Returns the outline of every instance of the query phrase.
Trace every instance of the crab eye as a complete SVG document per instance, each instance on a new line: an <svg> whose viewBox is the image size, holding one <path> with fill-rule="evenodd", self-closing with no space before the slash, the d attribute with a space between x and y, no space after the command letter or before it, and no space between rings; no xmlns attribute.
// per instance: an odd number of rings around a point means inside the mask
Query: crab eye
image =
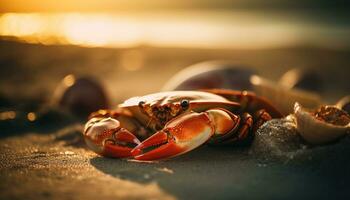
<svg viewBox="0 0 350 200"><path fill-rule="evenodd" d="M189 101L185 99L183 100L182 100L180 104L183 110L186 110L189 106Z"/></svg>
<svg viewBox="0 0 350 200"><path fill-rule="evenodd" d="M138 106L142 108L144 106L145 102L144 101L140 101L138 104Z"/></svg>

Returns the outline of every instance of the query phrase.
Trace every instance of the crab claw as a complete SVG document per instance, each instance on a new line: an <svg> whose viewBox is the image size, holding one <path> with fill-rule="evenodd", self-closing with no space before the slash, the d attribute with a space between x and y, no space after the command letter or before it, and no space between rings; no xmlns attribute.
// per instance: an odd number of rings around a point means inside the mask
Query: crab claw
<svg viewBox="0 0 350 200"><path fill-rule="evenodd" d="M195 113L191 112L179 116L173 119L167 123L163 129L157 132L153 135L134 148L131 152L136 160L156 160L165 159L179 155L187 152L201 145L207 141L214 133L215 129L211 120L208 113Z"/></svg>
<svg viewBox="0 0 350 200"><path fill-rule="evenodd" d="M110 117L107 118L93 118L88 121L85 126L84 134L84 138L88 147L98 154L105 156L112 157L122 158L131 156L131 150L137 145L141 142L131 133L127 130L121 127L119 121Z"/></svg>

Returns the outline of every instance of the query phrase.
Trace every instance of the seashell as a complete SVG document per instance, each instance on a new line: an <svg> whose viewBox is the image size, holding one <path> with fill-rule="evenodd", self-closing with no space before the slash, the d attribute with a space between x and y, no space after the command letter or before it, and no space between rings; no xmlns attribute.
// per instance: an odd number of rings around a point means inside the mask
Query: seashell
<svg viewBox="0 0 350 200"><path fill-rule="evenodd" d="M170 79L165 85L162 90L164 91L177 90L192 90L201 89L220 88L224 89L247 90L251 90L250 77L256 73L256 72L244 66L236 64L226 61L208 61L206 62L202 62L188 67L179 72Z"/></svg>
<svg viewBox="0 0 350 200"><path fill-rule="evenodd" d="M315 112L312 112L302 107L299 103L295 103L294 110L294 115L297 129L301 136L308 142L312 144L323 144L331 142L336 140L350 133L350 116L344 111L339 109L335 106L323 106ZM326 122L330 120L330 119L325 119L324 118L330 117L333 122Z"/></svg>
<svg viewBox="0 0 350 200"><path fill-rule="evenodd" d="M294 88L312 92L321 93L324 91L324 86L325 82L319 73L311 69L305 69L295 68L290 70L283 74L279 81L279 84L289 89L293 89Z"/></svg>
<svg viewBox="0 0 350 200"><path fill-rule="evenodd" d="M109 104L106 93L101 85L95 80L91 78L84 77L78 78L70 74L65 77L60 83L57 87L54 93L51 104L59 107L69 111L69 112L78 116L85 117L91 113L100 109L104 109L108 108Z"/></svg>
<svg viewBox="0 0 350 200"><path fill-rule="evenodd" d="M350 115L350 95L346 96L340 99L336 104L337 107L345 111Z"/></svg>
<svg viewBox="0 0 350 200"><path fill-rule="evenodd" d="M274 106L276 106L282 113L286 115L292 113L293 113L293 107L296 101L301 103L301 104L314 109L318 108L319 106L323 104L320 96L312 92L302 90L298 89L291 89L277 83L273 81L257 76L251 76L251 80L253 91L258 95L263 96L272 102Z"/></svg>

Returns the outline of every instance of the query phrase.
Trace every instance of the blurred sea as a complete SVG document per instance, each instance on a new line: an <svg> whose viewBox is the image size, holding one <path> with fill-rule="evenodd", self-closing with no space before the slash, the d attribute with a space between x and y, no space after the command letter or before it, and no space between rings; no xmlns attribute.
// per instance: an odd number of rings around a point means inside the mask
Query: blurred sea
<svg viewBox="0 0 350 200"><path fill-rule="evenodd" d="M320 73L324 78L326 87L322 97L332 103L349 92L348 75L350 71L349 55L350 43L350 24L344 10L328 12L325 8L321 10L297 9L251 10L242 9L238 10L225 9L217 10L204 9L180 10L135 11L106 12L64 13L60 12L46 13L4 13L0 15L0 97L12 102L22 101L22 99L40 99L40 101L49 101L60 80L69 74L94 77L102 83L113 100L114 105L131 96L156 92L177 72L190 65L207 60L228 60L244 65L255 70L263 76L277 81L283 73L292 68L312 69Z"/></svg>
<svg viewBox="0 0 350 200"><path fill-rule="evenodd" d="M141 45L168 47L209 48L227 48L254 49L284 47L307 45L330 48L350 48L350 42L350 24L345 16L341 14L304 10L291 11L285 10L264 11L240 10L202 10L195 9L183 11L173 10L127 12L105 12L79 13L75 12L61 13L5 13L0 16L0 37L15 38L30 43L37 43L46 45L53 44L69 44L94 47L133 47Z"/></svg>

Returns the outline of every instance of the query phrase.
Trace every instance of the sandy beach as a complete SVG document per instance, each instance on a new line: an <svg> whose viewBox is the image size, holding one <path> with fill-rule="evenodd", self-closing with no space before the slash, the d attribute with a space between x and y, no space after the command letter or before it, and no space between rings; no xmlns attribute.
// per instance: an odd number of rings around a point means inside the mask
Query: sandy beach
<svg viewBox="0 0 350 200"><path fill-rule="evenodd" d="M30 123L19 114L15 120L0 120L0 199L235 199L307 199L311 198L324 199L344 199L349 198L347 179L350 178L348 171L350 163L346 156L350 153L349 139L345 138L337 143L309 149L293 150L293 154L282 148L275 148L273 140L266 144L267 151L256 150L257 146L243 148L203 146L197 150L171 160L153 163L140 163L122 159L103 158L88 150L84 143L81 133L85 119L80 119L53 110L45 118ZM47 46L0 40L0 111L14 110L19 113L35 112L46 106L52 99L53 92L62 78L69 74L93 77L101 82L114 105L129 97L159 91L170 77L185 67L198 62L210 60L230 60L249 67L265 77L276 81L283 73L294 67L316 69L321 72L325 82L325 89L321 95L330 103L349 93L348 75L350 71L349 62L349 50L322 49L313 47L300 47L261 50L197 49L159 48L145 46L125 49L101 48L86 48L74 46ZM283 153L274 156L277 151Z"/></svg>

